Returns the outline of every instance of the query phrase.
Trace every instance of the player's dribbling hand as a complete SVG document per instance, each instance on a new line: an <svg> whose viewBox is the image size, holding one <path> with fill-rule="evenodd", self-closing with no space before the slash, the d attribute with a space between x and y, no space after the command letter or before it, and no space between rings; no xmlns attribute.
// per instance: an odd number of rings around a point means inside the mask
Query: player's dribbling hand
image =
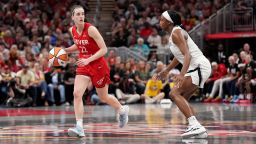
<svg viewBox="0 0 256 144"><path fill-rule="evenodd" d="M173 79L176 84L178 88L181 87L183 82L185 78L183 75L180 74L175 76L174 77Z"/></svg>
<svg viewBox="0 0 256 144"><path fill-rule="evenodd" d="M76 63L77 65L81 67L81 66L85 66L89 64L90 63L89 59L81 58L82 59L78 59L78 61Z"/></svg>

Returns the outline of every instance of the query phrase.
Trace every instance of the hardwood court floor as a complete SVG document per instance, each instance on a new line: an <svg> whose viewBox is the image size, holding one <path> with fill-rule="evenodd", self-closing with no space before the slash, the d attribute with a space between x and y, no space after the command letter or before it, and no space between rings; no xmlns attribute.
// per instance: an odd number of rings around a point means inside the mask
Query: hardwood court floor
<svg viewBox="0 0 256 144"><path fill-rule="evenodd" d="M54 107L14 108L0 108L0 144L26 144L30 143L37 144L161 144L195 144L251 144L256 143L256 105L220 104L212 104L194 103L193 106L198 113L197 116L203 125L208 129L209 137L206 139L181 139L180 134L186 129L186 120L174 104L162 106L158 104L152 105L130 105L130 111L129 124L124 128L121 129L117 127L115 111L111 107L103 105L101 106L86 106L85 111L84 126L86 133L86 137L80 139L72 137L68 137L66 133L68 128L74 126L74 116L73 107L68 107L64 106Z"/></svg>

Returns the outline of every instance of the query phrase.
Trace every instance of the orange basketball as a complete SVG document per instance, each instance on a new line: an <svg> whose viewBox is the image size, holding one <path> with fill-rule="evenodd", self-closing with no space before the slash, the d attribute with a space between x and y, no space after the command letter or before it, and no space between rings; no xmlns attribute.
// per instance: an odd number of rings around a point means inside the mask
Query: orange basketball
<svg viewBox="0 0 256 144"><path fill-rule="evenodd" d="M54 47L54 48L50 50L48 57L49 61L49 66L65 66L67 63L68 59L68 55L65 50L59 47Z"/></svg>

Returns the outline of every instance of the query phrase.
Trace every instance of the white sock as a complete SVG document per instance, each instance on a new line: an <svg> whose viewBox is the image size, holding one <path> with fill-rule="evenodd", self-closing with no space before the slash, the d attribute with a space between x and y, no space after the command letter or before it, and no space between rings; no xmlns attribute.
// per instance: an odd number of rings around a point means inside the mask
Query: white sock
<svg viewBox="0 0 256 144"><path fill-rule="evenodd" d="M76 121L76 125L83 128L83 119L77 119Z"/></svg>
<svg viewBox="0 0 256 144"><path fill-rule="evenodd" d="M192 116L188 118L189 125L200 125L200 124L197 120L195 116Z"/></svg>

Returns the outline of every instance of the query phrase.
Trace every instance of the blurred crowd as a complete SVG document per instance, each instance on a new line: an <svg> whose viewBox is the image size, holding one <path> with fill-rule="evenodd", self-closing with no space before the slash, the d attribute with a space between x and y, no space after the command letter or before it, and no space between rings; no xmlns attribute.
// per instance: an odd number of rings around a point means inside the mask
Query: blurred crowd
<svg viewBox="0 0 256 144"><path fill-rule="evenodd" d="M256 95L256 90L255 92L256 84L256 68L255 53L251 49L250 45L247 43L245 43L238 53L233 53L232 55L228 56L225 54L223 45L219 43L218 50L213 58L212 65L212 74L210 78L206 82L205 86L203 90L203 94L205 98L203 101L206 102L228 102L237 103L241 100L255 101Z"/></svg>
<svg viewBox="0 0 256 144"><path fill-rule="evenodd" d="M60 93L60 101L61 103L66 101L65 92L63 85L57 85L60 83L65 83L69 84L71 82L63 81L58 74L60 70L53 70L48 67L48 51L54 47L67 47L73 44L72 39L67 29L72 25L70 6L76 4L82 5L88 12L87 0L65 0L61 1L57 0L43 0L39 1L33 0L2 0L0 3L0 66L1 70L0 81L1 81L0 88L0 103L6 102L19 105L45 105L49 104L40 101L40 99L44 99L50 103L55 103L54 96L55 89L59 89ZM14 101L13 98L13 97L21 97L21 100L26 99L26 102ZM48 79L47 74L49 73L50 78ZM43 104L36 103L37 101L41 102Z"/></svg>
<svg viewBox="0 0 256 144"><path fill-rule="evenodd" d="M230 1L228 0L145 0L141 1L135 0L117 0L113 14L112 35L112 41L111 46L116 47L125 46L143 55L149 59L151 59L152 55L155 55L150 53L156 53L159 55L166 53L168 49L168 36L161 30L159 26L159 22L162 12L166 10L171 10L179 12L181 16L182 21L182 25L185 30L189 31L196 25L206 19Z"/></svg>
<svg viewBox="0 0 256 144"><path fill-rule="evenodd" d="M71 36L68 32L68 28L72 25L71 14L68 7L73 4L78 4L83 5L88 11L86 1L81 1L65 0L61 1L55 0L44 0L40 1L30 0L12 0L6 1L2 0L0 4L0 104L17 107L26 106L72 105L73 97L73 90L75 74L75 67L73 64L76 60L75 56L70 56L69 63L66 67L48 67L48 51L54 47L67 47L73 44ZM123 104L136 103L159 103L164 99L169 99L169 93L174 85L172 78L179 73L179 69L173 69L170 73L167 80L163 81L159 80L155 81L151 79L152 75L164 69L167 64L157 57L159 53L169 53L168 48L168 37L159 28L158 21L162 11L169 9L179 11L182 15L183 25L188 31L196 24L209 16L224 5L227 1L213 0L215 1L176 0L170 1L158 0L150 1L118 0L113 15L114 20L112 28L112 35L113 37L112 46L126 46L146 57L149 61L136 61L132 58L124 60L113 51L110 50L106 58L111 69L111 79L113 83L110 86L109 93L115 95ZM212 62L213 71L211 77L207 82L204 90L195 93L197 100L207 102L239 102L239 99L248 99L252 100L255 95L253 88L256 84L255 74L256 68L253 53L250 49L250 45L246 43L240 53L227 57L223 51L223 45L219 44L218 54ZM91 84L85 94L84 103L89 104L101 104L93 86Z"/></svg>

